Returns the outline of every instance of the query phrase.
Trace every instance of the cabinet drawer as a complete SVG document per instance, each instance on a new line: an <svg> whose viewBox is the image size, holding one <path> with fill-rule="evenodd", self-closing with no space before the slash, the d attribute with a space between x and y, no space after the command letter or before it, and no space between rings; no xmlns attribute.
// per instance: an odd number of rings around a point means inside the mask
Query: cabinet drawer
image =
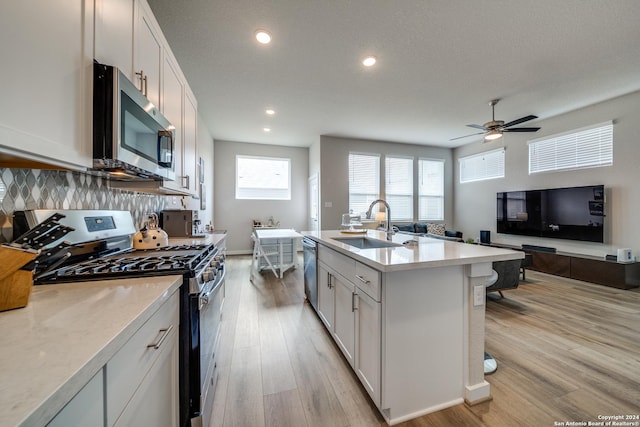
<svg viewBox="0 0 640 427"><path fill-rule="evenodd" d="M322 245L318 245L318 259L348 280L353 281L355 272L355 260L339 253Z"/></svg>
<svg viewBox="0 0 640 427"><path fill-rule="evenodd" d="M380 279L380 272L366 265L356 261L355 266L355 276L353 279L355 284L370 297L379 302L381 300Z"/></svg>
<svg viewBox="0 0 640 427"><path fill-rule="evenodd" d="M160 354L160 350L163 346L171 345L171 341L179 329L179 292L175 292L140 328L113 357L106 365L106 401L110 403L107 406L107 425L112 425L118 418L151 367ZM157 350L152 344L158 344L163 336L165 339ZM166 332L171 327L170 331Z"/></svg>

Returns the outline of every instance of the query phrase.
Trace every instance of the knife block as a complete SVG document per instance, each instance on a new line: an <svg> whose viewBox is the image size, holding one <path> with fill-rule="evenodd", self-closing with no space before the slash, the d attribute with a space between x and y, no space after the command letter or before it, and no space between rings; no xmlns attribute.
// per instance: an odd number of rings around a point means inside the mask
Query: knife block
<svg viewBox="0 0 640 427"><path fill-rule="evenodd" d="M39 253L5 246L0 246L0 311L4 311L19 308L25 307L28 303L33 284L33 272L19 269L37 257Z"/></svg>

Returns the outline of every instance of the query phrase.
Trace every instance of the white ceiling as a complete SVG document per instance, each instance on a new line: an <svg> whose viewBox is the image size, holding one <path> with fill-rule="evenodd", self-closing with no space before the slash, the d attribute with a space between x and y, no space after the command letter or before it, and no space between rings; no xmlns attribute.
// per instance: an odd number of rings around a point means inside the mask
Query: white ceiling
<svg viewBox="0 0 640 427"><path fill-rule="evenodd" d="M448 139L475 132L465 124L483 124L491 119L490 99L502 98L496 109L496 118L507 122L532 113L543 119L640 89L640 0L274 0L148 0L198 100L201 115L215 139L307 147L322 135L328 135L453 147L480 140L478 136L452 141ZM259 45L252 36L257 28L266 28L274 35L271 45ZM359 63L366 54L376 55L379 63L369 70ZM277 114L269 118L263 111L272 106ZM537 119L521 126L536 126ZM273 128L268 134L261 129L266 126Z"/></svg>

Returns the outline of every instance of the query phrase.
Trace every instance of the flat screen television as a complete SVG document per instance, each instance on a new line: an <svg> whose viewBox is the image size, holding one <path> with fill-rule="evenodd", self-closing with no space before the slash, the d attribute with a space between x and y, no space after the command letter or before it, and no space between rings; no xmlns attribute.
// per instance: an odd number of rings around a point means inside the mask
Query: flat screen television
<svg viewBox="0 0 640 427"><path fill-rule="evenodd" d="M594 242L604 242L605 197L603 185L521 191L497 192L497 232L499 233Z"/></svg>

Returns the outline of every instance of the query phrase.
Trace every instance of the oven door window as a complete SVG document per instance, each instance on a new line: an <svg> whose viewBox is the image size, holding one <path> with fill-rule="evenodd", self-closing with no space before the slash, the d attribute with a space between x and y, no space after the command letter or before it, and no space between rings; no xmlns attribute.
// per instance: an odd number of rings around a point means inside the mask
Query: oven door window
<svg viewBox="0 0 640 427"><path fill-rule="evenodd" d="M125 93L121 91L121 102L120 106L121 124L121 143L122 147L155 164L167 168L172 168L173 140L172 132L163 128L159 123L154 120L152 116L137 104Z"/></svg>

